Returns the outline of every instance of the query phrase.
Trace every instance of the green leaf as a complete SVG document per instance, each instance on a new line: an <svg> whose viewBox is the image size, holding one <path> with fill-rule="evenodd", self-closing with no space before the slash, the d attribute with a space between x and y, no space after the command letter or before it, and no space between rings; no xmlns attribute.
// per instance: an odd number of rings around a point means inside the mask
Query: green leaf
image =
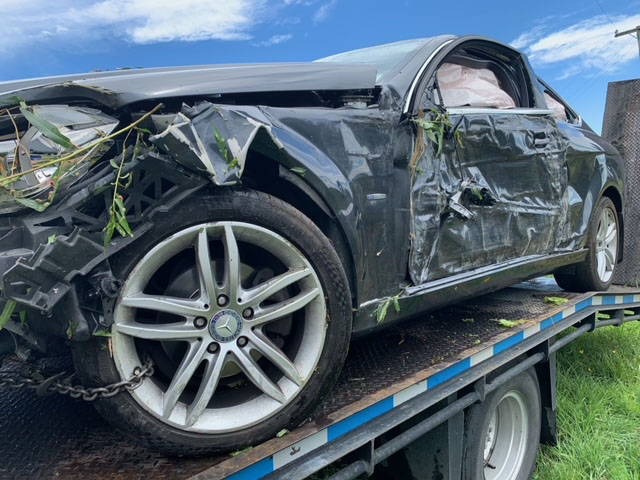
<svg viewBox="0 0 640 480"><path fill-rule="evenodd" d="M71 340L75 334L77 330L79 323L75 321L70 321L68 325L68 327L66 331L66 335L69 340Z"/></svg>
<svg viewBox="0 0 640 480"><path fill-rule="evenodd" d="M233 169L238 167L239 165L239 161L235 156L230 163L229 162L228 171L230 171Z"/></svg>
<svg viewBox="0 0 640 480"><path fill-rule="evenodd" d="M129 236L133 237L133 233L127 220L125 216L121 216L118 220L118 225L124 230L125 234L124 236L128 235Z"/></svg>
<svg viewBox="0 0 640 480"><path fill-rule="evenodd" d="M112 335L110 331L106 330L98 330L93 333L93 336L104 337L112 337Z"/></svg>
<svg viewBox="0 0 640 480"><path fill-rule="evenodd" d="M436 144L437 146L438 142L437 138L435 134L432 130L425 130L425 133L430 140L435 144Z"/></svg>
<svg viewBox="0 0 640 480"><path fill-rule="evenodd" d="M228 151L226 142L219 130L214 126L213 128L215 137L218 147L219 151L226 163L229 163L228 155Z"/></svg>
<svg viewBox="0 0 640 480"><path fill-rule="evenodd" d="M462 322L467 323L474 323L475 321L475 319L473 318L464 318L463 317Z"/></svg>
<svg viewBox="0 0 640 480"><path fill-rule="evenodd" d="M401 312L400 311L400 307L399 300L398 296L394 296L396 297L393 297L394 308L397 313Z"/></svg>
<svg viewBox="0 0 640 480"><path fill-rule="evenodd" d="M434 122L430 121L420 118L412 120L420 127L425 130L432 130L437 128L437 126Z"/></svg>
<svg viewBox="0 0 640 480"><path fill-rule="evenodd" d="M544 303L552 304L558 306L562 305L570 301L566 298L560 297L544 297Z"/></svg>
<svg viewBox="0 0 640 480"><path fill-rule="evenodd" d="M114 199L114 204L117 208L117 212L121 213L122 215L126 215L126 208L124 204L124 202L121 196L116 195Z"/></svg>
<svg viewBox="0 0 640 480"><path fill-rule="evenodd" d="M0 104L7 105L7 106L12 105L17 105L23 102L24 101L23 99L19 97L14 95L15 96L4 97L0 98Z"/></svg>
<svg viewBox="0 0 640 480"><path fill-rule="evenodd" d="M635 312L631 310L624 310L624 315L635 315Z"/></svg>
<svg viewBox="0 0 640 480"><path fill-rule="evenodd" d="M16 202L34 210L38 212L44 211L50 204L50 202L39 202L35 200L31 199L23 198L15 198Z"/></svg>
<svg viewBox="0 0 640 480"><path fill-rule="evenodd" d="M444 135L442 130L437 131L437 142L436 142L438 149L437 147L436 157L440 156L442 152L444 140Z"/></svg>
<svg viewBox="0 0 640 480"><path fill-rule="evenodd" d="M115 218L111 218L106 226L104 230L105 231L104 246L105 250L106 250L112 239L115 232Z"/></svg>
<svg viewBox="0 0 640 480"><path fill-rule="evenodd" d="M287 429L281 429L276 435L277 438L281 438L288 434L289 432L289 430Z"/></svg>
<svg viewBox="0 0 640 480"><path fill-rule="evenodd" d="M113 158L109 160L110 165L115 169L117 170L121 167L120 166L118 162L116 162L115 158Z"/></svg>
<svg viewBox="0 0 640 480"><path fill-rule="evenodd" d="M7 301L0 316L0 330L2 330L8 322L13 314L17 303L13 300L7 300Z"/></svg>
<svg viewBox="0 0 640 480"><path fill-rule="evenodd" d="M114 226L116 231L120 234L120 236L124 237L128 235L127 231L121 226L119 222L115 222Z"/></svg>
<svg viewBox="0 0 640 480"><path fill-rule="evenodd" d="M153 135L153 134L149 129L141 127L136 127L136 130L142 133L149 135Z"/></svg>
<svg viewBox="0 0 640 480"><path fill-rule="evenodd" d="M55 234L53 234L48 237L47 242L49 244L53 244L55 243L57 238Z"/></svg>
<svg viewBox="0 0 640 480"><path fill-rule="evenodd" d="M380 324L385 320L387 313L389 307L391 303L391 299L387 299L386 301L378 305L377 312L377 323Z"/></svg>
<svg viewBox="0 0 640 480"><path fill-rule="evenodd" d="M472 187L471 190L472 194L480 200L483 200L483 196L480 189L477 187Z"/></svg>
<svg viewBox="0 0 640 480"><path fill-rule="evenodd" d="M60 132L57 127L47 120L38 116L38 115L31 111L24 101L20 101L20 111L28 121L46 137L66 149L72 149L74 146L68 137L67 137Z"/></svg>
<svg viewBox="0 0 640 480"><path fill-rule="evenodd" d="M598 312L596 315L596 319L601 320L606 320L611 318L612 317L608 314Z"/></svg>
<svg viewBox="0 0 640 480"><path fill-rule="evenodd" d="M234 457L243 455L249 452L254 448L250 446L243 449L234 451L229 454L230 456Z"/></svg>
<svg viewBox="0 0 640 480"><path fill-rule="evenodd" d="M499 323L503 328L513 328L523 324L527 321L523 319L518 320L514 320L514 321L506 319L495 319L492 321L495 321Z"/></svg>
<svg viewBox="0 0 640 480"><path fill-rule="evenodd" d="M307 170L305 168L301 167L294 167L289 170L300 175L303 176L305 175Z"/></svg>

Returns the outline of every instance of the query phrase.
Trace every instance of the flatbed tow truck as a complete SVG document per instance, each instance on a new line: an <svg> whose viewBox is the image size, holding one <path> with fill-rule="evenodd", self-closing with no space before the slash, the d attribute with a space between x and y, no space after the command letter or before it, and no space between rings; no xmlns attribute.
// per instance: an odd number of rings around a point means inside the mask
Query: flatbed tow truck
<svg viewBox="0 0 640 480"><path fill-rule="evenodd" d="M556 438L556 352L580 336L599 328L640 320L640 290L617 286L606 292L572 293L561 291L552 279L542 278L461 303L354 341L338 384L305 424L263 444L229 455L194 459L165 457L132 442L109 427L86 402L61 396L35 396L33 391L21 389L0 390L1 478L180 478L209 479L310 478L352 479L372 475L377 478L424 478L457 479L461 477L463 442L485 442L486 438L474 438L465 428L465 417L471 406L484 403L502 385L535 367L541 395L541 442L554 445ZM547 296L566 298L549 303ZM2 368L18 368L6 360ZM60 359L58 368L64 368L67 359Z"/></svg>

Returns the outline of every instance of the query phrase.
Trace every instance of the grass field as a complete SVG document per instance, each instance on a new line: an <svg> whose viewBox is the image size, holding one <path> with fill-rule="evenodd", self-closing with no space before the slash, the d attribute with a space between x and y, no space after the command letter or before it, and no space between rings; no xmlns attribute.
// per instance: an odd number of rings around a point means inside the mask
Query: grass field
<svg viewBox="0 0 640 480"><path fill-rule="evenodd" d="M629 479L640 480L640 322L633 322L619 328L607 327L579 338L559 353L558 396L558 417L559 445L555 447L542 447L534 480L622 480Z"/></svg>

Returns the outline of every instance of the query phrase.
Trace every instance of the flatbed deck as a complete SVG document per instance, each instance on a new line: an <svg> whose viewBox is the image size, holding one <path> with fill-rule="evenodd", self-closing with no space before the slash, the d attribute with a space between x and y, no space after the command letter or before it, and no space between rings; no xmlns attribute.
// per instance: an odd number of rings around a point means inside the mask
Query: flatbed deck
<svg viewBox="0 0 640 480"><path fill-rule="evenodd" d="M577 294L561 291L552 280L541 279L509 288L446 308L353 342L345 367L336 386L306 423L281 438L274 438L235 458L228 455L194 459L165 457L138 445L115 431L95 412L90 404L57 395L38 397L30 390L0 390L0 428L3 434L0 453L3 459L0 469L0 478L143 478L151 475L155 478L259 478L299 462L303 455L329 444L419 395L460 377L475 366L514 351L527 340L548 331L549 335L555 332L554 327L573 318L579 321L580 312L613 305L631 308L640 305L640 291L628 289L615 289L602 294ZM569 301L560 306L544 302L546 296L564 297ZM518 322L513 328L504 328L501 319ZM71 368L68 359L58 359L58 367ZM6 361L3 368L15 368L15 364Z"/></svg>

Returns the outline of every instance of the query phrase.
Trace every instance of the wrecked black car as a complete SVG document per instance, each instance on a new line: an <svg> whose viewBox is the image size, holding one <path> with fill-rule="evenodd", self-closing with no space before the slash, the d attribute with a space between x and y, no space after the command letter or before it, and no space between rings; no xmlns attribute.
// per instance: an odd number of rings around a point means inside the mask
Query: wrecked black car
<svg viewBox="0 0 640 480"><path fill-rule="evenodd" d="M624 172L618 153L590 129L549 86L537 78L524 55L510 47L481 37L440 36L353 51L305 64L230 65L106 72L0 84L0 344L3 353L36 358L72 350L78 381L96 393L96 407L112 424L155 447L173 454L198 454L250 446L304 420L338 377L352 337L454 302L550 272L564 289L606 290L622 254Z"/></svg>

